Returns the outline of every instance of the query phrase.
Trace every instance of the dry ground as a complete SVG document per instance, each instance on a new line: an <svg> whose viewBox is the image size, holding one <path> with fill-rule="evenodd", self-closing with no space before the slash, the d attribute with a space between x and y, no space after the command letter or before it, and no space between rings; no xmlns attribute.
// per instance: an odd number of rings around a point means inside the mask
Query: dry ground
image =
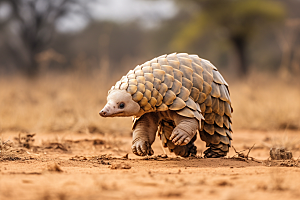
<svg viewBox="0 0 300 200"><path fill-rule="evenodd" d="M231 150L227 159L201 159L201 153L205 148L204 143L197 139L198 153L197 158L178 158L163 150L158 139L154 145L155 156L147 158L137 157L131 153L131 118L104 119L99 117L98 112L104 105L107 91L114 82L120 78L121 74L114 77L101 76L101 71L88 76L83 76L76 73L67 75L47 74L30 81L16 76L0 78L0 196L0 200L15 199L57 199L61 200L70 199L224 199L232 200L247 199L300 199L300 170L298 163L300 152L300 103L299 80L282 80L264 75L253 75L242 81L229 81L234 111L233 118L234 138L233 145L238 151L248 149L255 144L249 156L263 162L228 159L236 154ZM292 151L295 161L285 161L281 163L267 161L271 147L284 147ZM32 134L26 141L25 134ZM123 158L128 153L129 159ZM159 156L166 153L168 157Z"/></svg>
<svg viewBox="0 0 300 200"><path fill-rule="evenodd" d="M292 150L295 160L300 156L300 132L285 131L284 135L280 132L236 131L235 140L233 144L237 150L247 149L255 144L254 148L249 154L257 161L244 161L230 158L235 154L232 148L229 154L229 158L219 159L207 159L201 158L201 152L205 148L202 141L196 141L199 150L197 158L182 158L176 157L167 151L167 158L164 154L158 137L154 144L155 155L151 157L138 157L132 154L130 149L131 137L127 136L113 136L108 133L102 134L77 134L73 133L39 134L32 137L34 141L25 140L25 134L21 134L21 141L17 133L8 133L2 134L3 141L10 139L12 147L2 151L0 159L0 200L23 199L57 199L61 200L70 199L229 199L299 199L300 175L300 168L288 162L278 163L266 161L269 156L269 147L280 144ZM296 160L293 164L298 165ZM125 157L128 152L128 159Z"/></svg>

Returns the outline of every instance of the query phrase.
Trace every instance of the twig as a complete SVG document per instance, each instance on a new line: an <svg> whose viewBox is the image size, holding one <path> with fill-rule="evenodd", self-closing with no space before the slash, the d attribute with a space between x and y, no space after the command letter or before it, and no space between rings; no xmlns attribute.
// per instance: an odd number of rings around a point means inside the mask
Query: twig
<svg viewBox="0 0 300 200"><path fill-rule="evenodd" d="M232 144L232 148L234 149L235 153L237 153L238 155L238 153Z"/></svg>
<svg viewBox="0 0 300 200"><path fill-rule="evenodd" d="M231 157L232 158L240 160L247 162L248 162L249 158L253 161L261 163L261 162L252 157L249 157L250 151L254 148L255 144L252 144L254 145L250 148L249 149L247 155L246 155L243 153L242 152L247 150L237 151L234 147L233 145L232 147L234 150L236 154Z"/></svg>
<svg viewBox="0 0 300 200"><path fill-rule="evenodd" d="M248 158L250 151L254 148L255 144L253 144L253 145L249 150L246 156L246 158Z"/></svg>
<svg viewBox="0 0 300 200"><path fill-rule="evenodd" d="M6 147L4 146L11 140L8 140L2 144L2 147Z"/></svg>

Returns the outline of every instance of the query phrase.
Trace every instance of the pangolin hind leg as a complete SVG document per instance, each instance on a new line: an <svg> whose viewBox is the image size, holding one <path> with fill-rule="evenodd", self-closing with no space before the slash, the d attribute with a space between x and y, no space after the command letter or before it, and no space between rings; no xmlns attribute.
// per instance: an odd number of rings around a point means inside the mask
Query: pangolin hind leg
<svg viewBox="0 0 300 200"><path fill-rule="evenodd" d="M133 153L139 156L153 155L154 153L153 149L151 147L155 139L156 134L158 127L158 118L156 113L146 113L140 118L136 121L133 130L133 136L132 149Z"/></svg>
<svg viewBox="0 0 300 200"><path fill-rule="evenodd" d="M215 158L222 157L226 156L229 151L229 148L231 144L231 142L228 136L224 136L217 133L216 132L212 135L208 134L207 132L203 130L204 131L200 131L200 135L201 139L202 140L206 142L206 146L209 147L209 148L204 151L204 157L209 158Z"/></svg>
<svg viewBox="0 0 300 200"><path fill-rule="evenodd" d="M173 148L173 152L176 153L174 154L182 157L195 156L196 156L197 152L197 148L194 144L194 142L196 139L196 135L195 135L190 142L186 145L180 146L176 145L174 149ZM170 149L169 145L168 146Z"/></svg>
<svg viewBox="0 0 300 200"><path fill-rule="evenodd" d="M170 139L170 137L175 127L175 124L171 121L165 121L163 120L160 124L159 134L162 141L163 146L168 148L170 151L175 153L175 155L182 156L182 157L195 156L197 152L197 148L194 144L194 142L196 139L196 133L194 136L189 142L188 144L184 145L175 145Z"/></svg>
<svg viewBox="0 0 300 200"><path fill-rule="evenodd" d="M209 148L204 151L204 157L209 158L217 158L226 156L229 150L229 145L223 144L221 141L218 145L212 144L209 145Z"/></svg>
<svg viewBox="0 0 300 200"><path fill-rule="evenodd" d="M176 126L174 129L170 137L170 140L176 145L186 145L193 139L197 132L199 125L198 119L186 117L179 115L176 113L173 117Z"/></svg>

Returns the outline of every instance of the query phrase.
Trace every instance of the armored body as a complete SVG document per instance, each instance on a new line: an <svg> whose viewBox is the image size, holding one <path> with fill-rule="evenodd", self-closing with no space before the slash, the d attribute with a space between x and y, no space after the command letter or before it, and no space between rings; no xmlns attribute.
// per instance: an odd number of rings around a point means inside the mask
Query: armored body
<svg viewBox="0 0 300 200"><path fill-rule="evenodd" d="M231 119L232 109L228 85L215 66L208 61L200 58L196 55L191 55L184 53L163 55L139 65L122 77L108 92L107 103L99 114L104 117L127 116L133 116L133 134L132 151L137 155L143 156L154 154L151 146L155 139L157 133L159 135L164 147L168 147L170 151L178 155L185 157L196 154L196 147L194 144L198 132L208 148L204 153L206 157L221 157L226 155L231 145L232 136Z"/></svg>

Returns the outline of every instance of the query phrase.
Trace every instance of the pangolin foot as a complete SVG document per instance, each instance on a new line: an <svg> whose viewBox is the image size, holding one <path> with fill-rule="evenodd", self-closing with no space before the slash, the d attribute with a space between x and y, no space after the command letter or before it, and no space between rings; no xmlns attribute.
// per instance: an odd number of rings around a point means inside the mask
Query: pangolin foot
<svg viewBox="0 0 300 200"><path fill-rule="evenodd" d="M191 142L187 145L181 146L176 145L173 150L169 149L172 150L170 151L175 153L175 155L183 157L194 156L196 156L197 152L197 147L193 144L195 143Z"/></svg>
<svg viewBox="0 0 300 200"><path fill-rule="evenodd" d="M144 156L148 155L150 156L154 154L154 152L152 148L151 147L150 143L147 141L136 141L132 146L132 152L136 155L140 156Z"/></svg>
<svg viewBox="0 0 300 200"><path fill-rule="evenodd" d="M173 131L170 137L170 140L176 145L186 145L191 141L192 137L185 132L185 131L180 129L176 127Z"/></svg>
<svg viewBox="0 0 300 200"><path fill-rule="evenodd" d="M226 156L229 150L229 145L228 145L221 143L217 145L210 144L209 148L204 151L204 157L207 158L218 158Z"/></svg>

